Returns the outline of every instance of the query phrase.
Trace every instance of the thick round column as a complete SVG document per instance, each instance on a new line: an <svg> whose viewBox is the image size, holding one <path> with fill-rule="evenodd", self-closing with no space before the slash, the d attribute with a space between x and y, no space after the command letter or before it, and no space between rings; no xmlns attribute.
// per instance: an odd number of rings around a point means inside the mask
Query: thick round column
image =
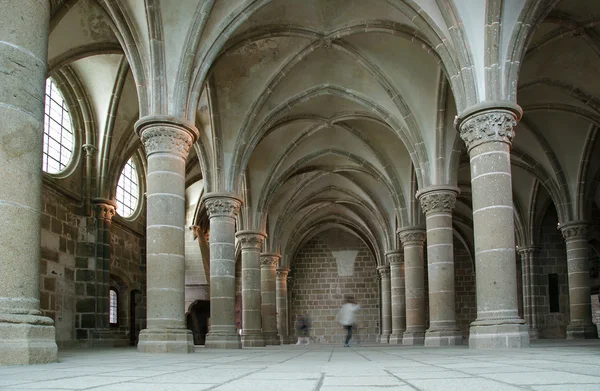
<svg viewBox="0 0 600 391"><path fill-rule="evenodd" d="M6 1L1 2L0 26L0 128L0 275L0 365L15 364L34 364L56 362L57 356L54 323L52 319L41 316L39 296L39 272L42 165L42 150L47 50L50 2L34 0Z"/></svg>
<svg viewBox="0 0 600 391"><path fill-rule="evenodd" d="M425 346L439 346L462 345L462 336L456 325L454 260L453 253L453 243L452 210L455 204L456 196L459 192L458 188L447 186L433 186L422 190L416 195L426 216L428 274L429 302L429 321L430 325L425 335Z"/></svg>
<svg viewBox="0 0 600 391"><path fill-rule="evenodd" d="M423 345L426 325L425 324L424 280L424 265L423 248L425 237L425 230L419 227L408 227L399 230L400 239L404 248L405 270L406 330L404 333L402 341L403 345Z"/></svg>
<svg viewBox="0 0 600 391"><path fill-rule="evenodd" d="M516 348L529 346L528 328L518 314L517 284L514 233L513 207L510 156L510 148L517 120L515 112L504 109L489 109L470 114L460 125L460 136L466 143L470 159L472 195L473 221L475 240L475 256L477 303L477 319L471 324L469 343L470 348Z"/></svg>
<svg viewBox="0 0 600 391"><path fill-rule="evenodd" d="M392 330L389 340L389 344L402 344L403 335L406 328L406 313L405 290L404 257L403 252L397 250L388 252L386 254L387 261L390 266L391 304Z"/></svg>
<svg viewBox="0 0 600 391"><path fill-rule="evenodd" d="M390 271L389 265L376 267L380 275L381 285L381 320L382 318L381 330L380 343L385 344L389 343L389 337L391 333L392 324L391 311L391 294Z"/></svg>
<svg viewBox="0 0 600 391"><path fill-rule="evenodd" d="M534 295L534 255L537 248L530 246L519 247L518 252L521 258L522 270L523 300L523 316L529 330L529 335L530 339L538 339L539 335L539 331L537 325L537 319L535 314Z"/></svg>
<svg viewBox="0 0 600 391"><path fill-rule="evenodd" d="M279 254L267 253L260 254L261 260L261 295L262 331L266 345L280 345L281 341L277 331L277 314L276 291L276 269L280 258Z"/></svg>
<svg viewBox="0 0 600 391"><path fill-rule="evenodd" d="M566 242L567 263L569 290L570 322L567 328L567 339L572 339L597 338L597 329L592 322L591 305L591 293L589 273L589 244L588 240L589 230L589 223L580 221L566 223L561 225L560 229Z"/></svg>
<svg viewBox="0 0 600 391"><path fill-rule="evenodd" d="M203 197L202 202L204 202L210 219L210 236L209 240L210 250L210 325L205 344L206 348L237 349L242 347L240 337L237 332L235 314L235 230L236 216L239 212L241 201L233 195L228 193L209 193Z"/></svg>
<svg viewBox="0 0 600 391"><path fill-rule="evenodd" d="M287 295L288 297L287 280L290 269L286 268L276 268L276 300L277 324L278 334L282 344L289 344L288 320Z"/></svg>
<svg viewBox="0 0 600 391"><path fill-rule="evenodd" d="M194 351L192 332L187 329L184 310L185 270L184 248L185 244L185 167L189 149L199 133L193 125L168 117L153 116L140 119L135 125L144 145L148 161L147 194L147 328L141 331L137 351L151 353L189 353Z"/></svg>
<svg viewBox="0 0 600 391"><path fill-rule="evenodd" d="M260 253L265 236L263 233L254 231L237 231L236 236L241 243L242 281L242 347L265 347L265 341L263 337L261 317L261 257Z"/></svg>

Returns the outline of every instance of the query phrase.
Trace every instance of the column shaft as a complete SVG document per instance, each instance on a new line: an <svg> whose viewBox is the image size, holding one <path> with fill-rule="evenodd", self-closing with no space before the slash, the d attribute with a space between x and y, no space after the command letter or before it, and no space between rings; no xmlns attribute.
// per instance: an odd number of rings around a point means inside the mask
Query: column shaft
<svg viewBox="0 0 600 391"><path fill-rule="evenodd" d="M569 290L570 322L567 328L567 339L597 338L597 329L592 322L591 305L591 291L589 273L589 246L588 237L589 223L580 221L566 223L560 226L564 238L566 242L567 263Z"/></svg>
<svg viewBox="0 0 600 391"><path fill-rule="evenodd" d="M399 230L399 234L404 249L405 269L405 279L406 321L406 330L403 335L402 345L423 345L425 332L425 312L424 289L424 265L423 248L425 237L425 232L422 228L416 227L410 227Z"/></svg>
<svg viewBox="0 0 600 391"><path fill-rule="evenodd" d="M389 338L391 333L392 325L391 302L391 294L390 271L389 264L384 266L379 266L377 269L381 277L381 321L382 319L380 342L384 344L389 343Z"/></svg>
<svg viewBox="0 0 600 391"><path fill-rule="evenodd" d="M470 156L473 218L475 241L476 281L477 293L477 319L471 324L469 344L470 348L491 348L526 347L530 345L527 328L518 314L518 309L513 210L510 158L510 145L517 116L510 110L496 109L475 113L462 122L460 129L461 137L465 142Z"/></svg>
<svg viewBox="0 0 600 391"><path fill-rule="evenodd" d="M276 269L280 258L279 254L263 253L261 256L261 292L262 304L261 308L262 318L262 329L266 345L280 345L281 343L277 330L277 307L276 284L277 273Z"/></svg>
<svg viewBox="0 0 600 391"><path fill-rule="evenodd" d="M237 332L235 314L235 218L239 211L242 202L231 194L221 193L209 193L203 197L210 219L210 299L211 303L210 308L211 315L209 332L206 338L206 348L238 349L242 347L240 338Z"/></svg>
<svg viewBox="0 0 600 391"><path fill-rule="evenodd" d="M193 353L193 337L191 331L186 328L184 291L185 287L184 231L185 217L185 165L189 149L197 135L197 131L192 125L157 116L141 118L135 126L144 144L148 160L147 195L147 328L141 331L137 351L149 353Z"/></svg>
<svg viewBox="0 0 600 391"><path fill-rule="evenodd" d="M406 312L405 289L404 258L402 251L392 251L385 254L390 268L391 302L392 330L389 340L389 344L402 344L403 335L406 328Z"/></svg>
<svg viewBox="0 0 600 391"><path fill-rule="evenodd" d="M530 339L537 339L539 334L537 327L537 324L535 312L536 311L534 303L534 270L533 265L534 259L535 247L519 247L518 251L521 259L523 294L523 316L529 330L529 335Z"/></svg>
<svg viewBox="0 0 600 391"><path fill-rule="evenodd" d="M0 178L0 290L0 365L49 363L57 361L54 323L52 319L41 316L39 296L39 271L42 170L42 150L47 50L50 4L46 0L3 1L0 17L0 94L0 166L2 171Z"/></svg>
<svg viewBox="0 0 600 391"><path fill-rule="evenodd" d="M287 285L287 280L289 269L287 268L278 268L276 271L276 300L277 322L278 335L280 336L281 344L289 344L288 317L287 298L288 294Z"/></svg>

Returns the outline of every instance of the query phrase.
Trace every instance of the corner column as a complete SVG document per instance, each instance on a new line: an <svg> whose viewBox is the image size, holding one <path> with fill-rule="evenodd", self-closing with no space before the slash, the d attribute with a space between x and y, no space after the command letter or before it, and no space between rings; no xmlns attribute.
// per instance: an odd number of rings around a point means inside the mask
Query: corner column
<svg viewBox="0 0 600 391"><path fill-rule="evenodd" d="M380 275L381 285L381 317L382 321L381 330L380 343L384 344L388 344L392 326L391 309L391 294L390 273L390 269L389 265L376 267Z"/></svg>
<svg viewBox="0 0 600 391"><path fill-rule="evenodd" d="M475 248L477 307L477 319L471 324L469 343L470 348L520 348L529 346L529 335L524 320L519 317L518 306L514 231L513 200L510 158L510 148L520 109L517 105L509 109L500 108L476 110L467 115L460 125L460 136L465 142L470 158L473 214L473 222L475 237Z"/></svg>
<svg viewBox="0 0 600 391"><path fill-rule="evenodd" d="M589 245L588 241L589 229L589 223L582 221L576 221L563 224L559 227L566 242L567 263L569 290L570 322L567 328L567 339L584 339L597 338L597 329L592 322L591 305L591 291L589 273Z"/></svg>
<svg viewBox="0 0 600 391"><path fill-rule="evenodd" d="M152 353L191 353L194 349L192 332L186 328L184 291L185 263L184 253L185 241L185 167L189 149L198 136L198 131L193 125L174 118L161 116L151 116L140 119L135 125L144 145L148 161L147 194L147 328L141 331L137 348L139 352Z"/></svg>
<svg viewBox="0 0 600 391"><path fill-rule="evenodd" d="M406 227L398 231L404 249L405 269L406 329L403 335L402 345L423 345L425 336L425 313L424 290L424 264L423 247L425 239L425 230L420 227Z"/></svg>
<svg viewBox="0 0 600 391"><path fill-rule="evenodd" d="M290 269L286 268L276 268L276 302L277 322L278 334L282 344L290 344L288 328L288 316L287 299L288 295L287 286L288 276Z"/></svg>
<svg viewBox="0 0 600 391"><path fill-rule="evenodd" d="M430 325L425 335L425 346L445 346L462 344L462 336L456 325L455 294L455 284L453 246L452 212L459 189L451 186L433 186L422 190L416 195L426 216L428 274L429 302L429 321Z"/></svg>
<svg viewBox="0 0 600 391"><path fill-rule="evenodd" d="M206 206L210 221L210 316L210 328L206 338L205 348L238 349L242 347L240 337L237 332L235 314L235 236L236 218L241 206L241 200L229 193L209 193L203 197L202 201Z"/></svg>
<svg viewBox="0 0 600 391"><path fill-rule="evenodd" d="M261 263L261 297L262 329L265 342L266 345L280 345L281 343L277 330L276 277L277 273L276 268L279 262L280 255L271 253L260 253Z"/></svg>
<svg viewBox="0 0 600 391"><path fill-rule="evenodd" d="M0 16L0 99L0 219L0 331L0 365L38 364L56 362L57 352L54 323L52 319L41 315L40 306L40 291L39 284L42 170L42 150L47 52L49 30L50 2L35 0L3 1Z"/></svg>
<svg viewBox="0 0 600 391"><path fill-rule="evenodd" d="M402 344L403 335L406 328L406 314L404 260L404 256L402 252L397 250L388 252L386 254L387 261L390 266L391 300L392 329L389 341L390 344Z"/></svg>
<svg viewBox="0 0 600 391"><path fill-rule="evenodd" d="M534 280L534 257L536 248L532 246L528 246L526 247L519 247L517 250L521 258L522 270L523 300L523 308L524 320L528 326L530 339L539 339L539 331L537 321L534 288L536 284Z"/></svg>

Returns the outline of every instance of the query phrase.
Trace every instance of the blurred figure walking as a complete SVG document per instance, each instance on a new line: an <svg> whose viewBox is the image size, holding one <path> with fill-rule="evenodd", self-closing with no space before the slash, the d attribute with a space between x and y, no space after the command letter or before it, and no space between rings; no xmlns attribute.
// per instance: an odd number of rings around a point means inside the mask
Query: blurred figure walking
<svg viewBox="0 0 600 391"><path fill-rule="evenodd" d="M337 316L337 321L346 329L347 333L344 345L344 347L349 347L349 343L352 336L352 330L356 320L356 315L360 307L352 296L345 296L345 303L341 307L339 312Z"/></svg>
<svg viewBox="0 0 600 391"><path fill-rule="evenodd" d="M299 315L297 319L296 326L297 333L298 337L297 345L309 344L309 340L310 320L307 315Z"/></svg>

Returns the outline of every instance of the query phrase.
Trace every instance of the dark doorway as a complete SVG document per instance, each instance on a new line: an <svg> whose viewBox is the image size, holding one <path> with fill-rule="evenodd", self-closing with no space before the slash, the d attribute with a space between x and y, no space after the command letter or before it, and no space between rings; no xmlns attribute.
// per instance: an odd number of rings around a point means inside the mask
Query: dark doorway
<svg viewBox="0 0 600 391"><path fill-rule="evenodd" d="M130 295L129 328L130 346L136 346L138 338L139 333L141 329L138 323L138 319L137 312L140 311L139 305L142 298L141 296L141 292L137 290L131 290Z"/></svg>
<svg viewBox="0 0 600 391"><path fill-rule="evenodd" d="M208 325L210 314L210 301L206 300L197 300L190 306L190 310L186 317L187 328L193 332L194 345L204 345L208 331Z"/></svg>

